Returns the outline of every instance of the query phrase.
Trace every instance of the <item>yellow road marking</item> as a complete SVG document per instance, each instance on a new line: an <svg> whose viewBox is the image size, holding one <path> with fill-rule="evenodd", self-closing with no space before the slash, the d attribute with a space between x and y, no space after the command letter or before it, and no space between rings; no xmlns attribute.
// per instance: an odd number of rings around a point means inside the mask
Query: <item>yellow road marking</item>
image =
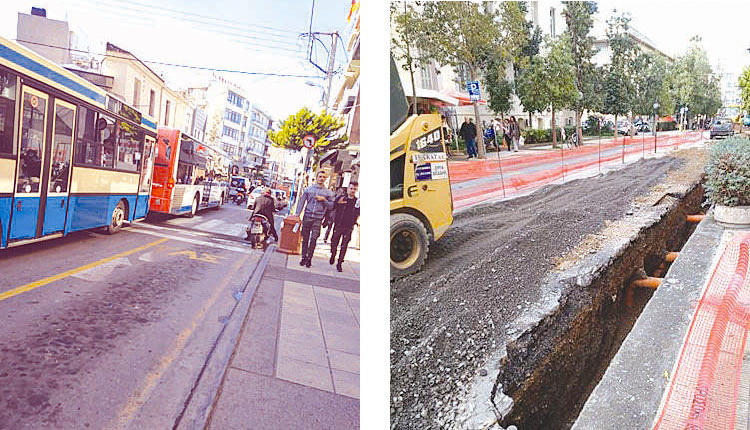
<svg viewBox="0 0 750 430"><path fill-rule="evenodd" d="M16 288L0 293L0 301L43 286L64 278L92 268L107 262L135 253L164 242L170 239L164 238L136 248L108 257L95 262L54 275Z"/></svg>
<svg viewBox="0 0 750 430"><path fill-rule="evenodd" d="M109 429L126 429L137 412L146 402L162 376L184 349L185 345L195 329L201 323L209 309L211 308L233 276L244 264L249 257L245 255L225 275L212 295L192 320L189 326L179 333L175 340L169 347L157 364L146 376L143 385L132 394L127 402L113 420L115 423L108 425Z"/></svg>
<svg viewBox="0 0 750 430"><path fill-rule="evenodd" d="M218 263L218 259L223 258L219 256L207 253L202 253L202 257L198 257L197 253L193 251L189 250L180 251L174 252L168 254L169 256L178 255L187 255L190 259L195 260L203 261L216 264Z"/></svg>

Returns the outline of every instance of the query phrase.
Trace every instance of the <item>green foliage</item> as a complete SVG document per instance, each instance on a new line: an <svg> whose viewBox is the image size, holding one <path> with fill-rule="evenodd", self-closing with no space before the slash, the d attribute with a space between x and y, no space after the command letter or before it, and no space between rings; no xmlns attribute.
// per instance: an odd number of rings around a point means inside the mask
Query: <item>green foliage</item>
<svg viewBox="0 0 750 430"><path fill-rule="evenodd" d="M528 68L518 75L517 85L517 94L525 110L529 112L536 112L541 113L547 108L548 104L545 95L547 86L545 69L546 67L544 59L538 55L531 58Z"/></svg>
<svg viewBox="0 0 750 430"><path fill-rule="evenodd" d="M572 106L576 101L577 97L577 93L575 77L575 69L570 50L570 41L566 35L564 35L548 44L549 51L546 57L546 73L548 104L551 108L558 110Z"/></svg>
<svg viewBox="0 0 750 430"><path fill-rule="evenodd" d="M441 64L457 67L464 64L468 66L472 79L476 78L476 73L483 67L491 56L504 56L500 42L500 28L495 20L498 15L482 5L472 2L458 1L456 2L425 2L420 17L420 31L412 32L415 46L423 53L424 58L434 59Z"/></svg>
<svg viewBox="0 0 750 430"><path fill-rule="evenodd" d="M708 163L706 168L707 178L705 187L707 196L712 203L728 206L745 206L750 205L750 140L740 137L733 137L715 145L711 149Z"/></svg>
<svg viewBox="0 0 750 430"><path fill-rule="evenodd" d="M583 1L566 1L563 12L566 22L566 30L570 43L570 50L575 69L576 83L576 88L583 95L580 100L576 100L574 108L580 114L585 109L593 109L599 104L596 90L598 77L596 73L596 69L591 60L598 50L594 44L595 38L590 35L594 22L593 16L597 12L598 8L595 2Z"/></svg>
<svg viewBox="0 0 750 430"><path fill-rule="evenodd" d="M608 27L606 32L608 42L611 52L611 62L606 69L606 76L604 80L604 98L602 108L603 113L618 115L624 115L631 111L632 103L632 96L634 92L632 74L632 68L639 49L627 33L629 27L630 17L627 13L619 16L614 16L607 20Z"/></svg>
<svg viewBox="0 0 750 430"><path fill-rule="evenodd" d="M669 84L669 66L664 56L650 52L646 52L637 56L633 65L633 73L634 77L633 84L634 89L632 110L636 114L651 116L654 111L653 106L654 102L659 102L659 108L656 114L671 112L674 107Z"/></svg>
<svg viewBox="0 0 750 430"><path fill-rule="evenodd" d="M714 115L721 106L721 96L718 77L713 74L707 54L700 43L700 38L695 37L691 39L692 43L685 55L679 57L674 66L672 81L672 93L678 108L687 106L689 109L688 113L691 117L695 115Z"/></svg>
<svg viewBox="0 0 750 430"><path fill-rule="evenodd" d="M513 91L513 84L505 78L503 73L504 69L503 64L495 60L489 62L485 75L485 85L488 95L488 104L491 110L496 113L507 113L511 108L511 95Z"/></svg>
<svg viewBox="0 0 750 430"><path fill-rule="evenodd" d="M281 129L277 131L272 130L267 134L274 146L300 151L303 147L302 140L306 135L312 135L316 137L316 142L314 148L315 153L317 154L334 146L338 146L346 143L348 139L345 134L339 135L339 130L347 125L332 114L323 112L318 116L305 106L295 114L291 115L285 120L280 123Z"/></svg>
<svg viewBox="0 0 750 430"><path fill-rule="evenodd" d="M410 46L414 39L413 35L421 33L421 29L422 21L419 15L415 10L412 2L392 2L390 8L391 27L394 35L391 39L391 52L395 59L403 63L403 68L410 73L412 85L414 80L414 70L423 63L421 58L417 55L420 52ZM412 94L408 94L412 109L416 110L416 98L412 90Z"/></svg>
<svg viewBox="0 0 750 430"><path fill-rule="evenodd" d="M744 68L738 80L739 86L741 90L742 110L746 112L750 112L750 66Z"/></svg>

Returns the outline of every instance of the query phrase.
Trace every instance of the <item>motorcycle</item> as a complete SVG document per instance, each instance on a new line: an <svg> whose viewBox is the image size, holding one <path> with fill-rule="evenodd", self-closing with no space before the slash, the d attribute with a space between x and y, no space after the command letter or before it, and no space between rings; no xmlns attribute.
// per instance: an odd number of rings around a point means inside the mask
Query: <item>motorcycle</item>
<svg viewBox="0 0 750 430"><path fill-rule="evenodd" d="M268 236L270 229L269 221L264 215L256 214L249 218L250 224L246 229L247 237L244 239L249 242L254 249L261 249L265 250L268 245Z"/></svg>
<svg viewBox="0 0 750 430"><path fill-rule="evenodd" d="M233 197L234 204L241 205L247 201L247 194L245 189L241 187L237 187L239 188L236 188L236 193Z"/></svg>

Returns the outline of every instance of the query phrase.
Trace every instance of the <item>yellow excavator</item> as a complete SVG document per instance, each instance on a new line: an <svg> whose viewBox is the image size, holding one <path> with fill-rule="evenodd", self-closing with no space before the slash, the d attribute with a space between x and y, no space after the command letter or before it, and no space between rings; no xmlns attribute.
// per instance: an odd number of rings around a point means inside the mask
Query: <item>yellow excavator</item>
<svg viewBox="0 0 750 430"><path fill-rule="evenodd" d="M418 271L425 262L431 242L440 239L453 222L453 206L448 171L448 166L440 116L436 114L410 114L408 103L392 56L390 62L390 179L390 248L391 280Z"/></svg>

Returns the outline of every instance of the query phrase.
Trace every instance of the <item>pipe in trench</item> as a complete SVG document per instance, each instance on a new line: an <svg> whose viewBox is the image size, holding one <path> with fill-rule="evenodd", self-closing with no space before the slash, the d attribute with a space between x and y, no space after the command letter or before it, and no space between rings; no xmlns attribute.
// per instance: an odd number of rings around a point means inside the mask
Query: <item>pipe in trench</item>
<svg viewBox="0 0 750 430"><path fill-rule="evenodd" d="M663 280L663 278L653 277L648 277L634 280L631 284L633 287L648 288L654 288L652 289L658 288Z"/></svg>
<svg viewBox="0 0 750 430"><path fill-rule="evenodd" d="M698 214L694 215L687 215L687 219L686 217L687 222L694 223L700 223L705 217L705 215L703 214Z"/></svg>

